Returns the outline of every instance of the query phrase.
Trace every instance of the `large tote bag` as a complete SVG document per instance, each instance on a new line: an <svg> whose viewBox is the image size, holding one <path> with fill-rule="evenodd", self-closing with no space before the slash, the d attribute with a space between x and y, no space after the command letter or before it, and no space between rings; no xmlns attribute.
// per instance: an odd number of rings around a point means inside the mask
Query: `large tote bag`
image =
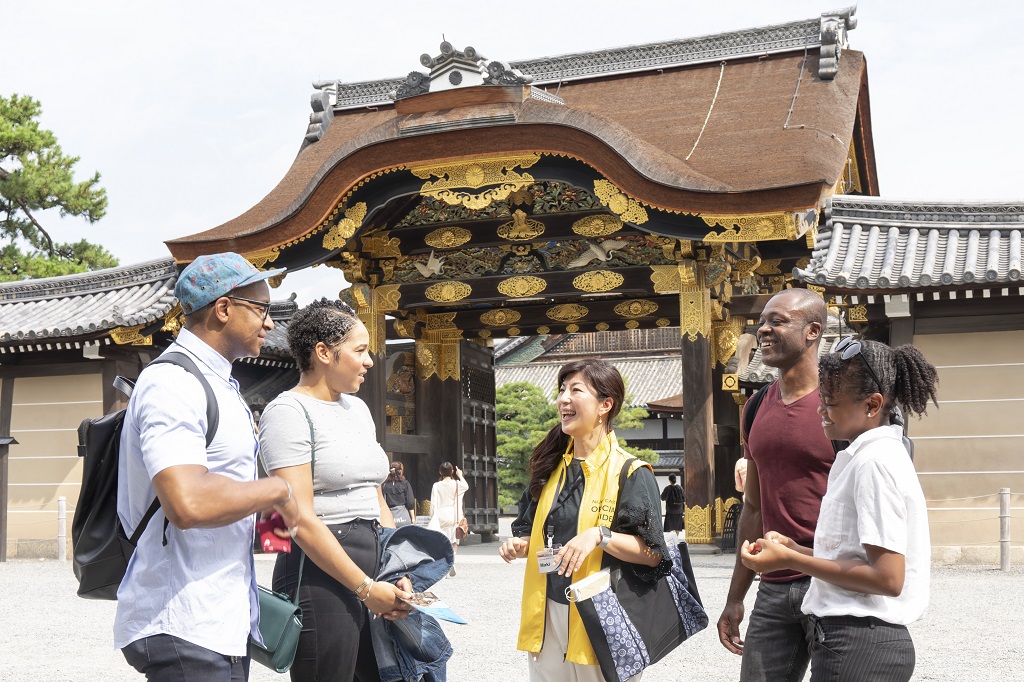
<svg viewBox="0 0 1024 682"><path fill-rule="evenodd" d="M642 672L644 668L657 662L691 636L707 627L708 617L703 608L695 583L686 544L667 546L672 565L671 573L652 584L640 580L629 565L606 553L604 563L611 573L608 587L589 598L575 603L606 680L610 682L622 682ZM628 473L629 461L620 472L619 499Z"/></svg>

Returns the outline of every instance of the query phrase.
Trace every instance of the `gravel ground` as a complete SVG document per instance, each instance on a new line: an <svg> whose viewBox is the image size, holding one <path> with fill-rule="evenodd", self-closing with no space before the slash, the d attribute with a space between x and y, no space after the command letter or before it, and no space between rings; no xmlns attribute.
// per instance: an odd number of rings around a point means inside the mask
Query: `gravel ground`
<svg viewBox="0 0 1024 682"><path fill-rule="evenodd" d="M44 682L141 680L111 645L115 603L83 600L75 595L76 583L69 564L48 560L12 560L0 566L0 656L0 680ZM1007 574L995 568L972 566L937 566L933 569L931 605L926 618L910 627L918 652L915 680L972 681L1020 679L1019 665L1024 651L1024 567L1016 566ZM483 682L527 679L525 654L515 650L524 562L505 565L496 555L496 544L463 547L458 556L458 577L445 579L434 590L471 623L467 626L443 625L456 651L448 666L449 680ZM712 624L645 673L644 682L663 682L694 679L710 682L738 680L740 659L724 650L712 628L723 606L734 556L713 557L694 557L695 574ZM250 678L253 682L286 679L254 664ZM262 558L256 564L261 583L269 583L273 562ZM751 608L753 589L746 605Z"/></svg>

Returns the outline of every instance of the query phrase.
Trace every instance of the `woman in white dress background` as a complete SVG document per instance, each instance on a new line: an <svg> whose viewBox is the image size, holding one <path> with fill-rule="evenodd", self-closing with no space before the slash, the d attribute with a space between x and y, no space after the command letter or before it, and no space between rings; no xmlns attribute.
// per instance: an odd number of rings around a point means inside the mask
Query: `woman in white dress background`
<svg viewBox="0 0 1024 682"><path fill-rule="evenodd" d="M449 462L443 462L439 468L439 481L433 484L431 495L431 516L429 527L444 533L452 544L453 553L457 553L459 542L455 535L456 527L464 515L463 497L469 486L463 478L461 470ZM449 575L456 576L454 564Z"/></svg>

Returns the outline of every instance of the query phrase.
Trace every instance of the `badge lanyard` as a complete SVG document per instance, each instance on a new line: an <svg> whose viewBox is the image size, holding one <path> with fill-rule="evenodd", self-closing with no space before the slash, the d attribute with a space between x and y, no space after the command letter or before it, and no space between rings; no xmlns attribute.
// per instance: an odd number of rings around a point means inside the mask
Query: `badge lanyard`
<svg viewBox="0 0 1024 682"><path fill-rule="evenodd" d="M555 511L565 503L575 492L584 479L582 470L568 490L562 489L556 497L556 500L549 510L547 516L545 525L546 541L546 547L551 548L553 543L554 529L554 521L553 516ZM561 488L561 479L565 476L563 471L559 483Z"/></svg>

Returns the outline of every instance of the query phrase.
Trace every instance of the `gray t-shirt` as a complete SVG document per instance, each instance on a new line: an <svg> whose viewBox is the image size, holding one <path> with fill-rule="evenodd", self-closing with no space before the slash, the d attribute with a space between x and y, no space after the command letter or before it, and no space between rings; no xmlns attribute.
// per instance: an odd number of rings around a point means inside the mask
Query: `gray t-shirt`
<svg viewBox="0 0 1024 682"><path fill-rule="evenodd" d="M337 402L322 401L289 391L280 395L266 407L260 420L260 457L267 472L284 467L301 465L310 462L310 428L302 408L306 409L313 424L316 457L314 465L314 511L325 524L345 523L357 518L380 520L380 507L377 488L388 476L388 458L376 438L374 423L366 404L354 396L341 395Z"/></svg>

